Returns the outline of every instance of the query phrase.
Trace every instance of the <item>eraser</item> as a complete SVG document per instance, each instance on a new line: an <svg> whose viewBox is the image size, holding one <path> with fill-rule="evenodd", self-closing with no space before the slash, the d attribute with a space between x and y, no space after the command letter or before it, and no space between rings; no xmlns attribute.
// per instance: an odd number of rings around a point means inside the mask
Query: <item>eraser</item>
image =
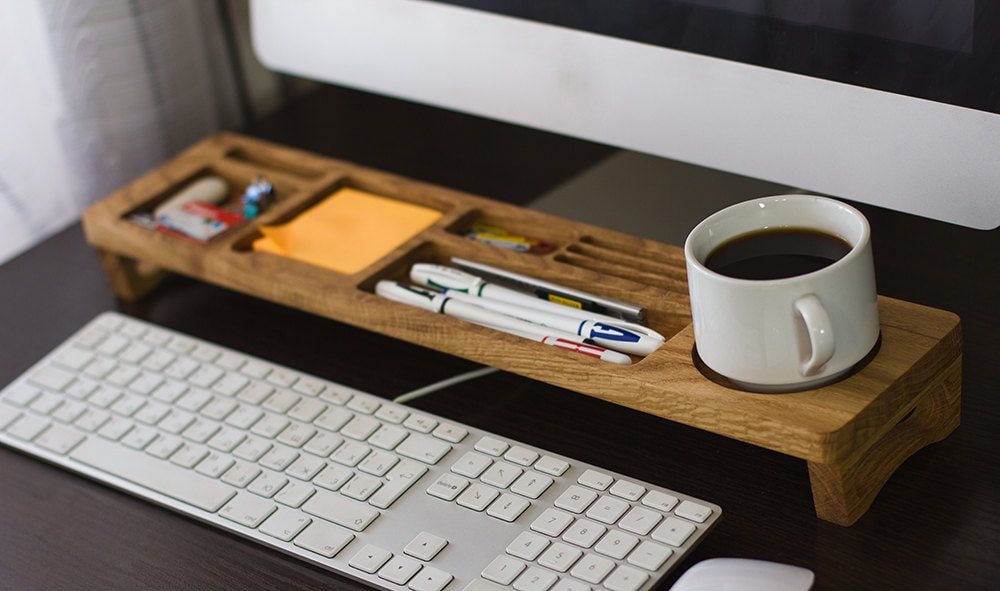
<svg viewBox="0 0 1000 591"><path fill-rule="evenodd" d="M185 204L197 201L208 204L218 204L224 201L228 195L229 189L228 183L223 179L217 176L207 176L198 179L183 188L174 195L166 200L154 209L153 218L157 220L168 211L181 209Z"/></svg>

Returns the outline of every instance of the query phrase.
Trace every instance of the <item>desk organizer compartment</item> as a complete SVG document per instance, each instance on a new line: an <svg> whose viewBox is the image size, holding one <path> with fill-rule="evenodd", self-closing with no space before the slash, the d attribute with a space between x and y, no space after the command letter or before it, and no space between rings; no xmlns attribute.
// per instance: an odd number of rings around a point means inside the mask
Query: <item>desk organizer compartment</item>
<svg viewBox="0 0 1000 591"><path fill-rule="evenodd" d="M960 421L961 331L958 318L950 313L889 298L879 298L883 344L871 362L846 379L819 389L787 394L754 394L731 389L707 379L692 362L694 343L682 249L230 133L222 133L202 141L168 163L91 207L82 219L88 241L97 248L114 291L123 299L137 299L154 289L162 271L175 272L465 358L805 460L808 466L817 516L847 526L865 513L888 478L911 454L951 433ZM646 306L649 326L668 338L663 347L628 366L615 365L381 298L373 292L379 279L406 280L413 262L448 263L453 256ZM443 215L436 223L358 273L342 274L250 248L261 225L289 219L342 185L438 209ZM191 243L132 224L126 217L208 170L223 177L240 190L261 173L276 187L277 203L258 218L206 244ZM509 231L548 240L555 248L547 254L519 252L473 240L464 235L478 222L501 226Z"/></svg>

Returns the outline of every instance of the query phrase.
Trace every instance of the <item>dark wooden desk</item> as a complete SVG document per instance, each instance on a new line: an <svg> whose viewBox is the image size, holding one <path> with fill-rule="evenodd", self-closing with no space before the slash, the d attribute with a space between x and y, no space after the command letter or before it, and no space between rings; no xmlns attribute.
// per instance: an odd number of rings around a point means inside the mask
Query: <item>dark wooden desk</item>
<svg viewBox="0 0 1000 591"><path fill-rule="evenodd" d="M1000 444L998 439L1000 364L1000 232L973 231L866 207L874 231L880 293L960 313L965 336L963 423L951 437L916 454L890 480L871 509L853 528L834 526L814 518L805 463L508 374L500 374L420 399L412 405L714 501L723 506L725 518L685 565L714 556L752 557L807 566L818 574L816 589L990 589L1000 580ZM0 385L8 382L98 312L113 308L388 397L475 367L471 363L176 276L150 297L131 305L116 300L76 225L0 267ZM0 452L0 589L305 589L360 588L357 584L2 448ZM252 128L250 134L486 196L522 204L608 153L606 148L362 94L326 88ZM392 359L393 372L385 372L385 359Z"/></svg>

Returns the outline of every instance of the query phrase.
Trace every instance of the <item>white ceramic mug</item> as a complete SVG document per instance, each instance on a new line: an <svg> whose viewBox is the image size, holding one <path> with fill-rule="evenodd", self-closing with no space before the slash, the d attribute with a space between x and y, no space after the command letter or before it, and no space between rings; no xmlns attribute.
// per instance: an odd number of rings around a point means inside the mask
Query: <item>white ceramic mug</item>
<svg viewBox="0 0 1000 591"><path fill-rule="evenodd" d="M808 195L785 195L754 199L728 207L708 217L691 231L684 245L697 355L709 369L728 379L737 387L752 391L777 392L810 389L840 379L873 351L879 336L877 297L869 225L863 214L848 205L832 199ZM812 231L843 239L847 253L827 266L810 272L774 279L735 278L710 269L705 263L718 248L737 238L756 233L778 231L782 229Z"/></svg>

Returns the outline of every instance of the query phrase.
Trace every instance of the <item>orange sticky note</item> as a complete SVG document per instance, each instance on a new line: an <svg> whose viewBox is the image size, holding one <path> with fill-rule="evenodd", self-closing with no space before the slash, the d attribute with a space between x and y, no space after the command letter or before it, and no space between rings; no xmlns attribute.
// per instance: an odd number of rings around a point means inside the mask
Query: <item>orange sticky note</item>
<svg viewBox="0 0 1000 591"><path fill-rule="evenodd" d="M441 211L376 195L352 188L341 188L285 224L260 227L263 237L254 241L254 250L278 254L346 274L358 273L433 224L443 215Z"/></svg>

